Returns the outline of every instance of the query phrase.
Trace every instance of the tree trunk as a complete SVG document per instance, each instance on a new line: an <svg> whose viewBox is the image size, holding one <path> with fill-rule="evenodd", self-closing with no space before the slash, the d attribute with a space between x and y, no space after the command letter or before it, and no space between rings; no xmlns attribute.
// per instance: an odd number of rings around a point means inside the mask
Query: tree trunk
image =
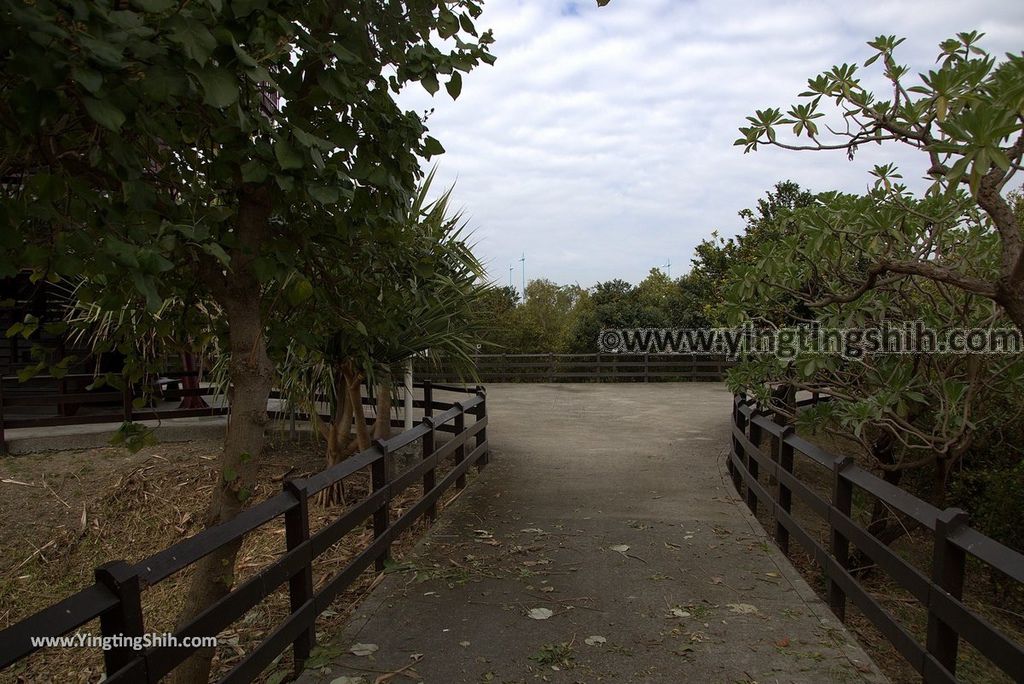
<svg viewBox="0 0 1024 684"><path fill-rule="evenodd" d="M876 498L872 506L871 518L866 530L884 544L889 545L901 537L906 533L906 527L897 520L891 520L895 515L883 501ZM897 440L890 432L882 432L872 445L872 455L881 464L890 466L896 463L896 454ZM871 557L857 549L851 557L850 567L854 569L854 575L863 578L868 577L876 566ZM886 483L898 486L902 478L903 470L886 468L881 470L881 476Z"/></svg>
<svg viewBox="0 0 1024 684"><path fill-rule="evenodd" d="M942 509L946 507L947 491L947 483L949 471L951 470L952 460L947 456L936 458L934 465L932 502L936 507Z"/></svg>
<svg viewBox="0 0 1024 684"><path fill-rule="evenodd" d="M382 382L377 385L377 390L376 419L373 427L372 438L385 440L389 438L391 434L391 420L392 404L391 385L387 382Z"/></svg>
<svg viewBox="0 0 1024 684"><path fill-rule="evenodd" d="M362 451L368 449L372 440L367 426L360 388L363 377L362 373L358 372L352 362L347 362L345 369L346 387L348 394L349 402L351 403L357 442L357 450Z"/></svg>
<svg viewBox="0 0 1024 684"><path fill-rule="evenodd" d="M225 277L219 265L205 265L202 270L227 319L230 356L229 371L231 386L228 394L230 409L223 451L220 458L218 479L204 521L206 528L223 523L237 515L251 496L255 482L256 463L263 450L266 425L268 421L267 404L273 381L274 368L267 353L258 283L252 269L252 260L257 255L269 214L269 197L265 189L243 195L237 222L239 247L232 252L229 272ZM230 592L233 586L236 557L241 545L241 540L224 546L205 557L193 566L195 570L178 623L179 629ZM198 651L170 674L169 681L173 684L194 684L208 681L214 649L206 648Z"/></svg>
<svg viewBox="0 0 1024 684"><path fill-rule="evenodd" d="M327 435L327 468L335 465L351 455L350 444L352 417L352 405L348 398L347 387L341 368L335 370L335 380L334 384L335 404L332 420ZM322 506L330 506L336 504L346 505L346 497L343 480L335 484L327 487L318 494L317 501Z"/></svg>

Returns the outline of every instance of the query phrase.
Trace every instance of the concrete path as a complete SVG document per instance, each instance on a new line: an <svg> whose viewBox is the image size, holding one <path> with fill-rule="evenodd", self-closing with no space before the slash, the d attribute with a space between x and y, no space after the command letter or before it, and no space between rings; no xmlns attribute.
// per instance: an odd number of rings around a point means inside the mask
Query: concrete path
<svg viewBox="0 0 1024 684"><path fill-rule="evenodd" d="M497 385L488 387L489 432L493 453L490 465L404 563L362 604L346 629L319 657L334 664L306 672L301 682L371 683L381 674L411 665L428 684L550 682L882 682L885 678L772 544L735 495L724 470L731 397L722 384ZM359 657L347 653L354 643L376 645L375 654ZM414 681L400 674L386 682Z"/></svg>

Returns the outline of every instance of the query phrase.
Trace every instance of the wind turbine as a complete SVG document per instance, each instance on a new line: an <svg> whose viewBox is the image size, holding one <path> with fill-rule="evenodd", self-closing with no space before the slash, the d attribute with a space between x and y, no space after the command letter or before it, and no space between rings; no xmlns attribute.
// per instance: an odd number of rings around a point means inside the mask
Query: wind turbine
<svg viewBox="0 0 1024 684"><path fill-rule="evenodd" d="M523 301L525 302L526 297L525 280L525 263L526 259L525 256L525 252L523 252L521 259L522 287Z"/></svg>

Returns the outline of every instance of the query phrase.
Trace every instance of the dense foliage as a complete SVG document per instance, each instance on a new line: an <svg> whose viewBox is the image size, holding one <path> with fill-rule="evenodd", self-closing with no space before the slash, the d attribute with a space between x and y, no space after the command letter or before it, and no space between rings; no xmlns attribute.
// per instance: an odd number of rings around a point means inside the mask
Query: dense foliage
<svg viewBox="0 0 1024 684"><path fill-rule="evenodd" d="M105 311L120 311L142 296L147 304L137 324L153 328L170 321L179 340L195 340L212 333L229 362L231 412L221 462L221 478L205 521L210 525L232 518L246 502L264 440L267 400L275 375L275 350L286 348L296 329L287 314L325 287L335 293L354 275L322 267L326 263L345 262L388 273L391 246L404 254L409 203L421 175L420 160L444 152L439 142L427 135L423 115L402 110L394 98L406 86L418 84L435 94L443 83L452 98L461 93L464 72L491 60L491 35L474 27L482 8L475 0L431 0L303 2L138 0L117 2L0 1L0 193L0 276L31 271L33 279L57 281L67 274L85 279L77 296ZM198 566L182 620L193 617L231 588L237 544L208 555ZM207 650L174 673L177 682L205 681L211 655ZM355 299L346 320L369 331L374 325L374 303ZM217 316L156 316L171 311L192 312L198 303ZM54 359L41 358L34 371L60 367ZM129 376L143 371L129 359ZM426 270L432 257L418 252Z"/></svg>
<svg viewBox="0 0 1024 684"><path fill-rule="evenodd" d="M901 40L883 35L868 44L876 51L864 66L881 65L892 90L891 99L884 100L862 87L857 66L845 64L809 81L803 102L783 113L776 108L757 111L736 142L750 152L765 144L792 150L842 150L852 157L863 144L901 144L920 151L932 183L923 198L910 193L893 163L875 167L873 188L863 196L824 192L802 207L788 208L775 219L777 233L753 248L751 258L734 262L728 274L727 315L732 324L754 319L766 327L798 322L836 329L864 329L916 320L937 333L970 328L1024 328L1024 265L1022 212L1011 190L1024 154L1024 57L1009 54L1001 64L979 46L981 34L963 33L941 44L938 65L915 85L907 83L908 69L895 61L894 53ZM868 465L941 506L954 501L977 513L977 523L996 537L1019 546L1021 537L1007 525L1021 498L1019 471L1021 434L1018 405L1024 390L1024 360L1018 355L933 353L841 355L807 352L792 360L765 356L749 359L729 375L733 390L751 392L783 413L793 413L789 388L819 391L835 400L798 417L806 428L819 430L851 443ZM900 534L900 528L883 524L888 515L876 506L874 525L881 538ZM821 111L829 101L835 105L836 121ZM784 128L807 143L785 142Z"/></svg>

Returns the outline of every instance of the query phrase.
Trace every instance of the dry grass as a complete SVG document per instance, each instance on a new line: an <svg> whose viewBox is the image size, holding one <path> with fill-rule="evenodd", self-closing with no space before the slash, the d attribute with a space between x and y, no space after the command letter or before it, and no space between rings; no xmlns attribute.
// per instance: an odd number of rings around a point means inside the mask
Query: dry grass
<svg viewBox="0 0 1024 684"><path fill-rule="evenodd" d="M214 469L220 445L217 441L153 446L133 455L115 447L0 458L0 516L6 527L0 546L0 627L8 626L93 583L93 568L111 560L137 561L197 533L217 474ZM102 654L97 650L51 649L36 653L0 674L0 682L96 682L102 678ZM288 615L287 584L221 634L214 664L215 672L225 673ZM254 503L278 494L284 477L301 477L323 469L320 447L307 443L272 443L259 464L259 482L254 493ZM143 602L146 632L171 632L191 574L188 569L144 591ZM237 561L237 580L244 580L278 558L285 549L283 521L279 518L247 536ZM373 531L360 526L314 562L314 580L318 587L368 544ZM378 578L370 568L317 620L317 632L335 632L356 604ZM341 507L325 509L310 502L311 531L316 532L340 513ZM356 502L368 491L368 473L357 473L345 481L349 501ZM398 559L426 529L422 520L396 542L392 554ZM395 517L422 496L422 487L412 486L391 507ZM291 669L289 652L264 673L265 678ZM83 631L98 634L98 620L83 627ZM396 454L401 462L411 455Z"/></svg>
<svg viewBox="0 0 1024 684"><path fill-rule="evenodd" d="M977 561L968 563L963 602L1017 642L1024 641L1024 591L1020 586L1009 587L989 576ZM894 684L917 684L921 677L852 602L848 600L846 623L861 645ZM922 644L926 640L927 613L919 601L878 568L861 577L861 582L868 592ZM910 519L898 517L909 532L890 545L891 549L925 576L929 576L933 543L930 531L915 526ZM961 638L957 669L958 677L964 681L975 682L1010 683L1012 679L1001 672L983 655ZM796 475L823 499L831 500L832 472L797 453L794 462ZM795 539L790 540L790 560L820 597L827 602L827 581L821 569ZM793 516L822 546L829 548L829 526L793 494ZM872 498L855 490L854 517L864 526L869 522ZM821 435L805 435L808 440L837 455L848 455L845 444ZM774 531L774 522L762 505L758 516L767 531ZM762 451L770 456L770 442L767 437Z"/></svg>

